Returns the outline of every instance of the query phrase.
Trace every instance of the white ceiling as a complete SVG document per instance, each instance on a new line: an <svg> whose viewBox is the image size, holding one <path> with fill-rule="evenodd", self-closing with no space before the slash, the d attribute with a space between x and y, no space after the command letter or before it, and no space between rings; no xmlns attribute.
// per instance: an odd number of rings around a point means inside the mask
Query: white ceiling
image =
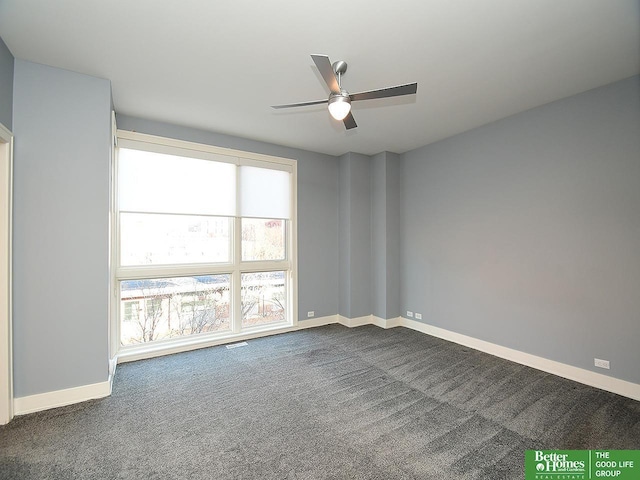
<svg viewBox="0 0 640 480"><path fill-rule="evenodd" d="M401 153L512 114L640 73L640 0L395 0L391 2L364 0L236 0L232 1L182 0L0 0L0 34L15 57L111 79L116 112L336 155L350 151L371 154L387 151ZM418 95L354 103L353 112L359 128L347 132L340 122L332 121L324 105L277 112L270 105L327 98L328 91L310 57L312 53L328 54L332 61L342 59L349 63L342 85L352 93L410 82L418 81Z"/></svg>

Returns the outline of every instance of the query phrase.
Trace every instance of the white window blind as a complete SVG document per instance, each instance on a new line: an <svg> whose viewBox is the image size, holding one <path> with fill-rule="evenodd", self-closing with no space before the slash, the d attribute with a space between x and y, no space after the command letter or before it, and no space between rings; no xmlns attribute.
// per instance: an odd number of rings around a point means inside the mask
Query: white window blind
<svg viewBox="0 0 640 480"><path fill-rule="evenodd" d="M291 174L286 171L269 169L243 165L239 167L240 171L240 209L239 216L244 217L280 219L290 219L291 211Z"/></svg>
<svg viewBox="0 0 640 480"><path fill-rule="evenodd" d="M226 163L144 151L119 148L119 207L121 211L202 215L236 216L236 164Z"/></svg>

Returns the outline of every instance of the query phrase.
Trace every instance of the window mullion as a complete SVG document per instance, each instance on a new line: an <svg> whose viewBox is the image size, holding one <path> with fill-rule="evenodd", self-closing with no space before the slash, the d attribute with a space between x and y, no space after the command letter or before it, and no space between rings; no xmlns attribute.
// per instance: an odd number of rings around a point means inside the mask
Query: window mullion
<svg viewBox="0 0 640 480"><path fill-rule="evenodd" d="M264 272L285 270L289 270L291 267L291 262L287 260L283 260L281 261L261 261L241 262L239 267L242 272Z"/></svg>
<svg viewBox="0 0 640 480"><path fill-rule="evenodd" d="M232 250L234 269L234 273L232 277L232 282L233 286L232 291L233 304L232 325L232 331L235 333L240 333L242 328L242 299L241 272L240 268L241 260L242 236L242 223L238 213L240 210L240 197L241 181L239 173L239 166L236 166L236 215L233 219L233 246Z"/></svg>
<svg viewBox="0 0 640 480"><path fill-rule="evenodd" d="M173 266L169 265L155 266L121 267L116 270L116 277L120 280L171 277L230 273L234 270L233 264L219 264L185 265Z"/></svg>

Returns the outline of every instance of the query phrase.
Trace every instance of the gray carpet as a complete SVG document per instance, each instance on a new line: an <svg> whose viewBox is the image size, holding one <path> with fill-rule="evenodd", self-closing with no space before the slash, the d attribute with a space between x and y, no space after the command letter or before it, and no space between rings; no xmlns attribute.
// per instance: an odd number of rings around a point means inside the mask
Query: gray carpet
<svg viewBox="0 0 640 480"><path fill-rule="evenodd" d="M334 325L250 341L248 346L229 350L222 346L118 366L112 397L16 418L0 430L0 479L261 479L523 479L523 461L525 449L640 449L640 402L591 388L404 328L385 330L370 326L351 329Z"/></svg>

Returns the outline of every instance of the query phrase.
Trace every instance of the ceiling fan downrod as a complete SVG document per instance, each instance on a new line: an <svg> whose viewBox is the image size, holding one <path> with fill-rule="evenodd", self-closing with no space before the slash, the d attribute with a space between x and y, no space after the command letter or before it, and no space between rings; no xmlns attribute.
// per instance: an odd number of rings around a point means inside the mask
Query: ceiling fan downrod
<svg viewBox="0 0 640 480"><path fill-rule="evenodd" d="M341 76L346 73L347 69L347 63L344 61L340 60L333 63L332 66L333 70L337 77L338 85L341 89Z"/></svg>

